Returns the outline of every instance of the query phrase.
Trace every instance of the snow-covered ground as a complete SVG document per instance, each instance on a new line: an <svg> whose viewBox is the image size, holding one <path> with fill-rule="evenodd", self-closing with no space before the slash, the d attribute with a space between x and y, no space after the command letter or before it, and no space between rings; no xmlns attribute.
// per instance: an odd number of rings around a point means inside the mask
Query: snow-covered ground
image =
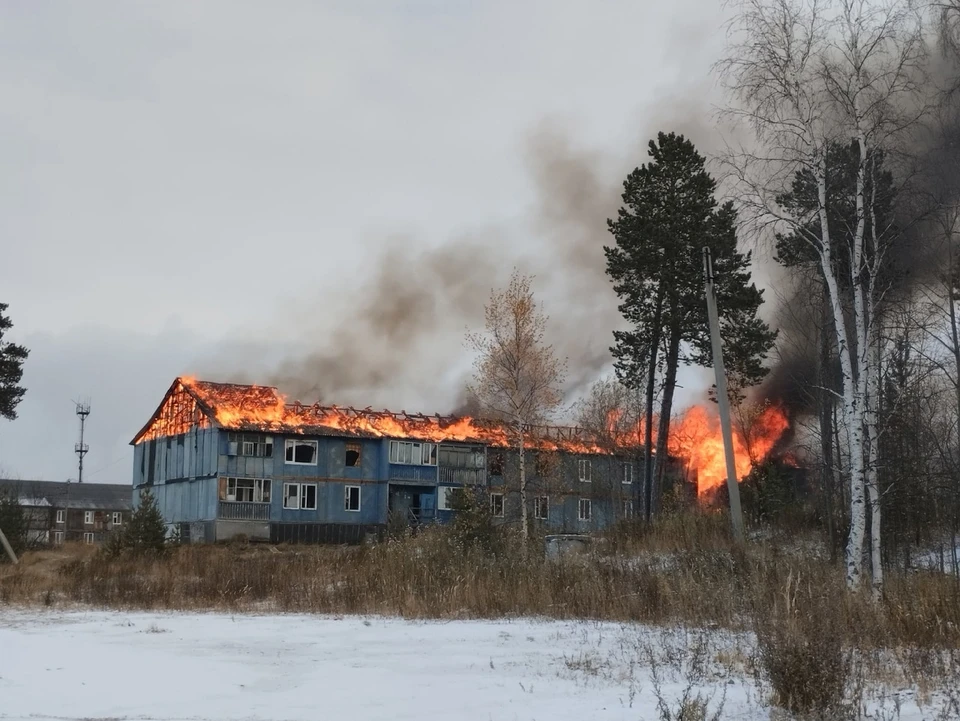
<svg viewBox="0 0 960 721"><path fill-rule="evenodd" d="M1 610L0 615L0 718L32 721L86 719L186 720L231 719L255 720L380 719L576 720L605 719L660 719L654 687L659 686L668 704L674 704L688 686L691 638L681 633L602 623L523 620L424 622L377 618L336 618L295 615L245 615L17 610ZM697 683L698 692L714 707L723 700L723 719L769 719L769 714L746 674L735 671L743 658L737 637L715 633L695 636L694 641L708 640L706 671ZM656 649L657 685L650 664L650 649ZM900 718L917 718L906 703Z"/></svg>

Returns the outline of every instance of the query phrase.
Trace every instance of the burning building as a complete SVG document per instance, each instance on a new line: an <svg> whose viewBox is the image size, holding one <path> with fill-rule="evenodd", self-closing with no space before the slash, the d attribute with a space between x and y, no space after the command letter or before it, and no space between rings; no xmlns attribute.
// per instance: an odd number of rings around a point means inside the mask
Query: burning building
<svg viewBox="0 0 960 721"><path fill-rule="evenodd" d="M176 378L155 413L130 443L135 447L133 477L135 495L149 487L166 521L190 541L216 541L242 535L279 542L292 540L354 542L385 527L392 513L409 523L442 522L451 519L450 494L455 488L480 488L487 496L492 514L506 522L519 518L519 454L503 424L466 417L453 417L290 403L274 388L200 381L190 378ZM530 518L551 530L583 532L597 530L633 514L639 479L638 446L610 445L580 429L552 426L526 429L524 445Z"/></svg>

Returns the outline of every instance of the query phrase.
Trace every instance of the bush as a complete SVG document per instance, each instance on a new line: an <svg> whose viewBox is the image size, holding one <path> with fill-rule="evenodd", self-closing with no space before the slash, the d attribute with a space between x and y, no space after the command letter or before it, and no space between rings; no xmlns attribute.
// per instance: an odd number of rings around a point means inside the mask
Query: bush
<svg viewBox="0 0 960 721"><path fill-rule="evenodd" d="M138 553L160 553L166 549L166 528L155 499L148 488L140 492L139 504L132 514L128 523L122 531L113 535L104 547L104 553L115 556L127 551Z"/></svg>
<svg viewBox="0 0 960 721"><path fill-rule="evenodd" d="M477 546L488 552L497 552L500 548L499 530L495 524L490 509L487 493L484 488L458 488L450 495L450 507L455 513L451 526L453 536L456 541L465 546Z"/></svg>
<svg viewBox="0 0 960 721"><path fill-rule="evenodd" d="M772 688L774 703L794 713L836 719L843 705L850 672L851 660L843 645L844 635L835 599L816 597L808 586L802 598L798 598L799 582L788 576L783 601L758 612L756 624L758 654L763 675Z"/></svg>

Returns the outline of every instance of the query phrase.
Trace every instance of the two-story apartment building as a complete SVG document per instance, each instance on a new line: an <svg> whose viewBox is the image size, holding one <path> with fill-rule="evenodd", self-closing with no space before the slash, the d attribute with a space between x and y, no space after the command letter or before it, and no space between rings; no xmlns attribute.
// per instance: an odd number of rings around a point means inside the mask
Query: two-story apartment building
<svg viewBox="0 0 960 721"><path fill-rule="evenodd" d="M465 487L480 488L488 497L492 514L506 523L519 516L519 455L509 444L503 426L481 420L286 403L275 388L207 382L178 377L153 415L131 442L134 447L133 485L136 494L149 487L167 521L186 539L197 541L221 540L241 535L280 542L288 540L354 542L385 527L392 513L414 523L450 520L450 491ZM552 530L585 532L597 530L632 513L637 489L635 450L607 452L577 429L531 429L526 445L529 516Z"/></svg>
<svg viewBox="0 0 960 721"><path fill-rule="evenodd" d="M110 534L123 528L132 510L132 492L128 484L85 483L10 479L0 479L0 493L16 498L23 508L27 523L27 547L54 545L69 541L98 544L106 540Z"/></svg>

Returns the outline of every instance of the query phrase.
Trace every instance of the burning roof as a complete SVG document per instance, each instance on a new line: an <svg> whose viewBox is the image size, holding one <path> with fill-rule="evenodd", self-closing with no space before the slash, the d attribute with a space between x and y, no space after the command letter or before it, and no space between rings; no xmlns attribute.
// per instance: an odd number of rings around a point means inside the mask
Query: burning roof
<svg viewBox="0 0 960 721"><path fill-rule="evenodd" d="M195 428L217 427L235 431L265 432L288 434L404 439L439 442L463 442L505 447L510 444L510 434L505 423L478 418L400 413L389 411L291 403L274 387L200 381L186 376L176 379L152 418L130 443L185 433ZM583 429L557 426L536 426L528 429L525 435L527 446L547 450L562 450L579 453L610 453L612 449Z"/></svg>

